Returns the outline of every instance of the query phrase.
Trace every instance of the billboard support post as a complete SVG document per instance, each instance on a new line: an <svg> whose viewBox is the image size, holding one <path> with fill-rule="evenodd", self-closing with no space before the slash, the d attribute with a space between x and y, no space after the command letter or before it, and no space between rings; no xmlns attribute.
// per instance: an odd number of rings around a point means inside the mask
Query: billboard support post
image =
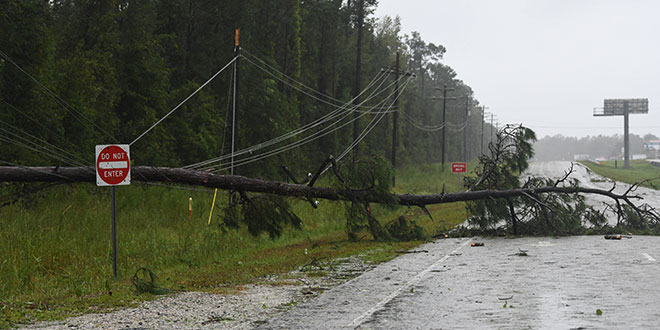
<svg viewBox="0 0 660 330"><path fill-rule="evenodd" d="M604 99L604 108L594 108L593 116L597 117L604 116L624 116L624 150L623 154L624 162L624 168L630 168L629 122L629 114L644 114L648 113L648 99L644 98L638 98L634 99Z"/></svg>

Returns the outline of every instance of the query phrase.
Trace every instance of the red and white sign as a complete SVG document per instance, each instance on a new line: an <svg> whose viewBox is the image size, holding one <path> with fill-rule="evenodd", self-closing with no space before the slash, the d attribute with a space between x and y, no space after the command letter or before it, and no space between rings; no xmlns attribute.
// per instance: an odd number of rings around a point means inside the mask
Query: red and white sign
<svg viewBox="0 0 660 330"><path fill-rule="evenodd" d="M129 145L125 144L123 145L96 145L96 176L97 186L129 185L131 180L130 171L130 158Z"/></svg>
<svg viewBox="0 0 660 330"><path fill-rule="evenodd" d="M462 173L466 172L467 165L463 162L461 163L452 163L452 172L455 173Z"/></svg>

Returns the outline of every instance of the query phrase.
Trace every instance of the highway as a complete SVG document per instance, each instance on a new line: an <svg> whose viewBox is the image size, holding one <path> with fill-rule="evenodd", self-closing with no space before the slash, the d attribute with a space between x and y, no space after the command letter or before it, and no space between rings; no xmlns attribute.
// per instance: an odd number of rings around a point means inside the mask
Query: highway
<svg viewBox="0 0 660 330"><path fill-rule="evenodd" d="M635 329L660 327L660 309L655 305L660 299L660 237L636 236L619 240L607 240L602 236L576 236L578 237L470 238L443 239L417 247L418 253L405 254L326 292L315 299L299 305L275 317L260 327L266 329L325 329L346 328L369 329L597 329L622 328ZM529 174L558 178L570 167L570 162L532 163ZM588 172L584 167L578 166L574 175L583 185L610 189L612 184ZM655 206L660 205L660 194L655 190L639 189L648 203ZM587 202L597 206L603 200L589 196ZM625 191L626 185L617 183L617 191ZM473 247L471 243L485 243Z"/></svg>

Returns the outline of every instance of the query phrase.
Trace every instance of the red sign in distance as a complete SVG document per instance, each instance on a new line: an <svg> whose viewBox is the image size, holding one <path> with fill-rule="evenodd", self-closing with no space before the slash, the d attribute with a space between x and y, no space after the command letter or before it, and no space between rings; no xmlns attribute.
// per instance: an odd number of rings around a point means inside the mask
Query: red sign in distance
<svg viewBox="0 0 660 330"><path fill-rule="evenodd" d="M96 145L96 168L97 186L105 186L126 185L130 184L130 162L129 145Z"/></svg>
<svg viewBox="0 0 660 330"><path fill-rule="evenodd" d="M452 172L455 173L462 173L466 172L466 169L467 167L465 162L461 162L463 163L452 163Z"/></svg>

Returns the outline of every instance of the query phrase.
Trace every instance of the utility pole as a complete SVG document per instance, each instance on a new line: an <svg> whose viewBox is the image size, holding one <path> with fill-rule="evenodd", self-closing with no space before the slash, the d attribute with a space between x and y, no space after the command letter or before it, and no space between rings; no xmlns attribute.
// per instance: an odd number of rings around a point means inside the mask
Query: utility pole
<svg viewBox="0 0 660 330"><path fill-rule="evenodd" d="M447 91L453 91L455 88L447 88L446 84L441 88L435 88L439 90L443 90L443 94L442 101L443 99L442 126L442 131L441 164L441 171L444 172L445 157L446 135L446 107L447 95ZM455 100L456 98L452 96L451 100ZM433 98L436 99L438 98Z"/></svg>
<svg viewBox="0 0 660 330"><path fill-rule="evenodd" d="M400 54L397 50L396 54L395 71L395 92L394 96L395 98L395 102L394 106L396 110L393 114L393 121L392 144L392 151L391 158L392 166L394 173L392 177L392 187L394 187L396 182L395 178L396 168L396 156L398 140L398 132L399 106L399 77L401 73L400 70L400 64L399 62Z"/></svg>
<svg viewBox="0 0 660 330"><path fill-rule="evenodd" d="M425 72L424 68L420 68L421 80L421 99L423 102L425 95Z"/></svg>
<svg viewBox="0 0 660 330"><path fill-rule="evenodd" d="M396 170L396 158L398 142L398 130L399 112L400 112L398 99L399 93L399 81L401 75L413 75L409 72L403 72L400 68L400 52L396 51L396 56L395 67L383 68L383 71L395 75L395 87L394 96L395 94L394 108L397 110L393 112L393 126L392 137L391 160L392 168ZM395 186L396 181L393 175L392 181L392 185Z"/></svg>
<svg viewBox="0 0 660 330"><path fill-rule="evenodd" d="M233 100L232 113L232 132L230 172L231 175L234 175L234 155L237 144L236 139L238 129L236 115L238 107L237 98L238 89L239 85L239 76L240 34L240 29L235 29L235 40L234 55L235 59L234 68L234 82L233 95L232 102Z"/></svg>
<svg viewBox="0 0 660 330"><path fill-rule="evenodd" d="M238 27L235 31L235 37L234 56L235 60L233 69L233 82L232 113L231 149L230 168L230 174L235 175L234 166L234 155L237 144L236 142L237 130L238 132L236 113L237 115L238 104L237 99L239 82L240 36L240 30ZM230 191L229 196L229 205L233 205L236 201L234 199L234 191ZM212 207L215 205L215 194L217 194L217 187L215 190ZM209 224L210 226L212 210L209 216Z"/></svg>
<svg viewBox="0 0 660 330"><path fill-rule="evenodd" d="M628 169L630 166L629 159L630 161L630 153L629 146L630 148L629 139L629 104L628 100L624 100L623 105L624 115L624 168Z"/></svg>
<svg viewBox="0 0 660 330"><path fill-rule="evenodd" d="M485 110L488 109L489 109L489 107L483 106L481 108L482 119L481 124L482 122L481 129L481 155L485 154L484 153L484 133L485 115Z"/></svg>
<svg viewBox="0 0 660 330"><path fill-rule="evenodd" d="M490 126L491 133L491 137L490 141L492 144L492 142L494 138L494 130L493 132L494 125L493 127L494 123L494 115L491 111L490 116L491 114L491 128Z"/></svg>
<svg viewBox="0 0 660 330"><path fill-rule="evenodd" d="M468 140L467 142L468 137L469 121L468 122L469 114L470 100L470 96L466 94L465 99L466 97L465 118L465 126L463 130L464 134L463 141L463 159L466 163L468 160Z"/></svg>
<svg viewBox="0 0 660 330"><path fill-rule="evenodd" d="M357 40L356 68L354 90L354 101L353 103L356 107L359 103L358 96L360 92L361 68L361 62L362 40L363 32L364 10L364 0L358 0L358 17L357 27L358 31ZM359 134L359 114L357 111L353 113L354 122L353 129L353 142L357 144L353 147L353 163L357 162L358 154L358 147L357 142Z"/></svg>

